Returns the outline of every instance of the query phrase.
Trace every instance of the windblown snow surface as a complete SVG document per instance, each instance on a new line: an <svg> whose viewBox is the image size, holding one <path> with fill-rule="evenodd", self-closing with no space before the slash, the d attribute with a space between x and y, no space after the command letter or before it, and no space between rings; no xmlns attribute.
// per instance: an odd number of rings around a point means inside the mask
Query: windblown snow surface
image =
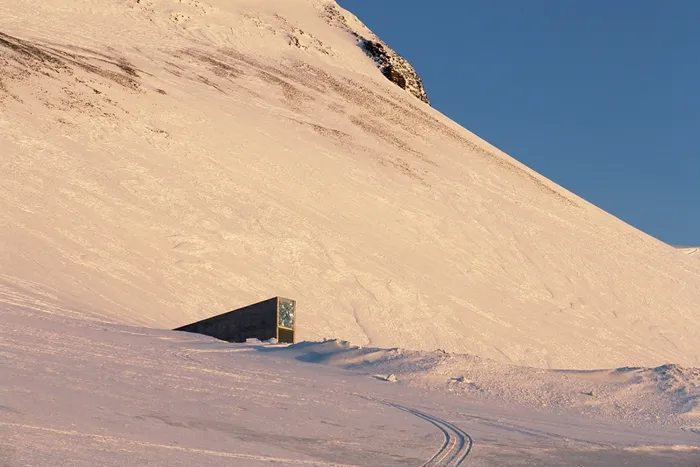
<svg viewBox="0 0 700 467"><path fill-rule="evenodd" d="M679 249L684 253L692 257L700 258L700 247L680 247Z"/></svg>
<svg viewBox="0 0 700 467"><path fill-rule="evenodd" d="M42 1L0 2L0 418L0 465L369 465L694 465L700 462L698 427L700 264L696 259L635 229L525 167L386 79L362 46L361 38L375 38L359 20L330 0L198 0ZM298 338L306 342L292 346L260 344L235 345L166 330L276 295L294 297L299 305Z"/></svg>

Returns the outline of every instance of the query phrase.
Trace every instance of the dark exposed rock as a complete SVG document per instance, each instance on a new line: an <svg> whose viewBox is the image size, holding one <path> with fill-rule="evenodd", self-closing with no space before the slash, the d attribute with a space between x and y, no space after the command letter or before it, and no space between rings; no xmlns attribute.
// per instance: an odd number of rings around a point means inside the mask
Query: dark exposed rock
<svg viewBox="0 0 700 467"><path fill-rule="evenodd" d="M384 76L398 86L414 95L423 102L430 104L421 79L409 62L387 46L377 41L368 40L360 37L360 45L368 55L374 59Z"/></svg>
<svg viewBox="0 0 700 467"><path fill-rule="evenodd" d="M430 104L421 79L410 63L372 33L368 31L370 39L355 31L349 24L342 11L336 4L325 6L324 14L326 21L332 25L346 30L355 36L359 41L358 45L374 60L384 76L401 88L412 94L425 103Z"/></svg>

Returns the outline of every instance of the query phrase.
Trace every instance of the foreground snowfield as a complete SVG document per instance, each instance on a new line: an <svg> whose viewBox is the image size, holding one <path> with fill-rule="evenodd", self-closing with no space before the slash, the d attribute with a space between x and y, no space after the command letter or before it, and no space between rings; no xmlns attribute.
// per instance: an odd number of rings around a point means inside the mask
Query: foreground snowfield
<svg viewBox="0 0 700 467"><path fill-rule="evenodd" d="M386 359L367 358L368 367L341 342L305 343L291 347L231 344L196 335L77 319L16 307L0 309L0 362L0 466L135 466L148 465L179 466L348 465L367 466L450 465L489 466L516 465L655 466L694 466L700 458L700 437L690 425L673 422L665 426L644 420L645 406L637 414L622 418L602 412L582 415L576 410L488 401L475 394L448 393L433 382L431 386L414 385L410 377L399 374L397 383L386 382L373 373L372 361L384 360L385 369L400 367ZM354 360L355 370L337 368ZM551 394L539 391L542 400L554 400ZM597 387L590 383L578 385L582 391Z"/></svg>
<svg viewBox="0 0 700 467"><path fill-rule="evenodd" d="M690 251L680 251L647 236L524 167L386 80L349 32L372 37L358 20L326 0L244 0L36 1L0 2L0 466L125 465L586 465L694 465L699 462L700 264ZM277 295L298 299L300 340L296 346L234 345L167 329Z"/></svg>

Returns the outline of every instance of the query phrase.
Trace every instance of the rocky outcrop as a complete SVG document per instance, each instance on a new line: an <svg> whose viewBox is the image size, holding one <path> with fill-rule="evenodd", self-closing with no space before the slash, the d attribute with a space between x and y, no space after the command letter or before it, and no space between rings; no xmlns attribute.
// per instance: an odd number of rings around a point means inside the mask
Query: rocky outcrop
<svg viewBox="0 0 700 467"><path fill-rule="evenodd" d="M384 76L398 86L407 91L425 103L430 104L422 80L411 64L370 31L354 17L340 8L335 4L325 6L324 17L329 24L346 30L355 36L358 41L358 45L373 59ZM355 21L347 22L346 14L350 16ZM360 32L351 26L354 22L356 26L360 26Z"/></svg>
<svg viewBox="0 0 700 467"><path fill-rule="evenodd" d="M361 46L369 56L374 59L384 76L398 86L412 94L423 102L430 104L428 97L423 85L421 78L407 60L381 42L359 38Z"/></svg>

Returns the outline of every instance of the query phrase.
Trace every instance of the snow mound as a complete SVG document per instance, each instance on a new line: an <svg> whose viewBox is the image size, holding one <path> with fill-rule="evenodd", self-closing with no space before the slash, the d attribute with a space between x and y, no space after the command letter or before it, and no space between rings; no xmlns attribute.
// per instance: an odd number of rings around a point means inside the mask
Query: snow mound
<svg viewBox="0 0 700 467"><path fill-rule="evenodd" d="M298 361L333 366L361 373L369 376L384 375L394 376L393 380L424 389L444 391L476 398L498 404L509 404L545 409L569 410L585 414L632 422L649 422L684 426L697 418L700 401L700 368L686 368L670 364L652 368L624 368L586 371L568 370L547 370L503 364L492 360L469 355L451 354L443 351L425 352L396 349L385 349L355 346L345 341L331 340L323 342L306 342L290 346L283 351Z"/></svg>
<svg viewBox="0 0 700 467"><path fill-rule="evenodd" d="M678 407L678 411L696 417L700 417L700 368L685 368L678 365L668 364L646 371L651 374L648 377L656 386L661 392L673 394L675 402Z"/></svg>

